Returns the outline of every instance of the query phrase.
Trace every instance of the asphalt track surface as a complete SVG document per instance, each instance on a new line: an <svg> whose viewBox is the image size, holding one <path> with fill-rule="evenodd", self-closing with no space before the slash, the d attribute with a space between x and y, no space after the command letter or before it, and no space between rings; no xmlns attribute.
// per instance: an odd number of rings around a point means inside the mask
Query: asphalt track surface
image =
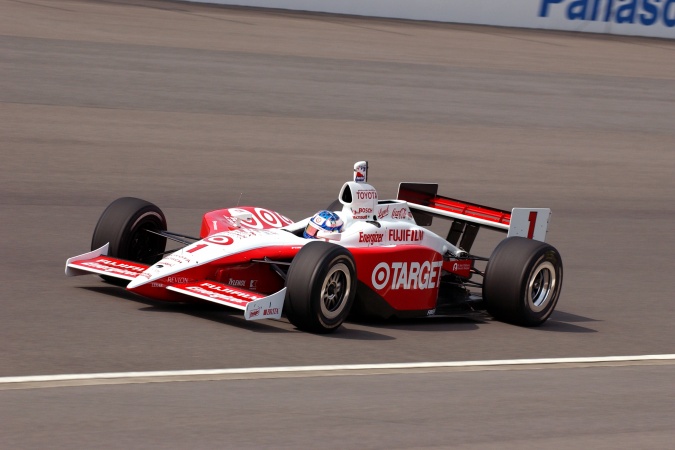
<svg viewBox="0 0 675 450"><path fill-rule="evenodd" d="M7 0L0 3L0 377L39 375L295 366L675 354L675 264L673 260L675 211L675 42L670 41L291 13L144 0L113 1ZM554 210L547 240L561 251L566 279L558 309L546 326L531 330L484 319L449 318L379 323L348 323L332 336L301 333L285 321L246 322L238 312L199 306L167 306L135 297L90 277L65 278L64 259L89 250L91 232L104 206L119 196L138 196L162 207L172 230L197 234L203 211L241 204L268 207L298 220L329 204L359 159L367 159L381 198L394 196L399 181L436 181L442 194L506 209L516 206L547 206ZM539 448L543 447L668 448L674 439L673 364L645 364L327 376L318 373L301 377L0 390L0 447L197 448L413 448ZM485 233L478 247L488 253L501 236Z"/></svg>

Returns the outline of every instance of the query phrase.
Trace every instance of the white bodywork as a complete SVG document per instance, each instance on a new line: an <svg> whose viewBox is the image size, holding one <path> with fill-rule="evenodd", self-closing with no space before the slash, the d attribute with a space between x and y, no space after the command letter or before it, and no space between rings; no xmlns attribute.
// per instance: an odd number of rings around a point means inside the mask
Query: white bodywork
<svg viewBox="0 0 675 450"><path fill-rule="evenodd" d="M150 266L105 256L108 252L108 244L96 250L67 259L65 275L74 276L92 273L129 280L127 289L133 290L141 287L165 289L185 295L243 310L247 320L281 317L286 291L286 287L268 296L206 279L196 279L207 275L199 275L189 279L183 275L186 271L223 259L226 264L238 264L273 256L274 251L255 253L255 249L271 249L275 247L297 250L312 240L300 237L310 218L283 227L280 221L277 228L263 228L262 222L253 221L252 211L260 208L245 210L231 207L228 211L236 229L216 233L178 250ZM365 160L354 165L354 180L344 184L338 196L343 208L336 212L345 224L342 232L319 231L316 237L348 248L391 247L413 245L437 251L444 260L466 258L467 253L433 232L417 224L411 211L420 211L506 231L509 237L518 236L544 241L551 212L549 208L514 208L507 222L483 219L441 208L411 203L401 200L379 200L377 190L366 182L368 165ZM507 216L508 212L498 211Z"/></svg>

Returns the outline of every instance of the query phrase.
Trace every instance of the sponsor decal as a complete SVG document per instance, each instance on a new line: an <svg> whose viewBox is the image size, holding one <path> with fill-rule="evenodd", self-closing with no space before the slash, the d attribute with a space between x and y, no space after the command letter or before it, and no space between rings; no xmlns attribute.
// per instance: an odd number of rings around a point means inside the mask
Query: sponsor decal
<svg viewBox="0 0 675 450"><path fill-rule="evenodd" d="M255 208L251 211L238 208L228 208L228 213L232 215L243 214L251 214L251 217L240 221L240 224L245 227L252 229L261 229L269 227L278 228L291 224L293 221L286 217L280 214L270 210L262 208ZM233 218L229 219L233 225L236 226L236 220Z"/></svg>
<svg viewBox="0 0 675 450"><path fill-rule="evenodd" d="M257 290L257 280L250 280L249 289L253 290Z"/></svg>
<svg viewBox="0 0 675 450"><path fill-rule="evenodd" d="M262 309L262 307L258 305L258 306L250 310L249 315L250 319L251 318L259 316Z"/></svg>
<svg viewBox="0 0 675 450"><path fill-rule="evenodd" d="M215 235L209 237L205 239L205 241L216 244L223 245L231 245L234 241L234 240L231 236L225 235Z"/></svg>
<svg viewBox="0 0 675 450"><path fill-rule="evenodd" d="M174 253L163 260L161 262L167 265L167 261L173 261L179 264L186 263L190 263L191 261L192 260L179 254Z"/></svg>
<svg viewBox="0 0 675 450"><path fill-rule="evenodd" d="M667 27L675 27L675 0L541 0L539 10L538 17L549 17L552 13L564 11L566 19L571 20L610 22L621 24L634 24L648 26L663 24Z"/></svg>
<svg viewBox="0 0 675 450"><path fill-rule="evenodd" d="M431 316L435 315L436 311L436 309L431 309L427 311L427 316Z"/></svg>
<svg viewBox="0 0 675 450"><path fill-rule="evenodd" d="M355 166L354 171L355 171L354 180L356 182L365 182L366 180L367 166L366 164L361 164L363 165L359 165Z"/></svg>
<svg viewBox="0 0 675 450"><path fill-rule="evenodd" d="M373 209L371 208L365 208L361 207L359 208L351 208L352 213L355 215L371 214L373 213Z"/></svg>
<svg viewBox="0 0 675 450"><path fill-rule="evenodd" d="M188 290L213 299L236 304L242 306L246 306L251 300L246 300L222 293L209 290L213 288L206 289L202 286L208 287L207 284L202 284L201 286L189 286L185 288ZM236 294L240 294L238 292L232 291Z"/></svg>
<svg viewBox="0 0 675 450"><path fill-rule="evenodd" d="M164 284L155 282L152 282L151 285L152 287L157 288L164 288L165 286Z"/></svg>
<svg viewBox="0 0 675 450"><path fill-rule="evenodd" d="M415 289L432 289L438 286L441 274L442 261L433 262L429 261L419 262L414 261L410 262L394 262L390 264L386 262L381 262L374 268L371 279L373 287L377 290L381 290L387 288L394 290L402 289L406 290Z"/></svg>
<svg viewBox="0 0 675 450"><path fill-rule="evenodd" d="M178 277L172 276L167 278L167 282L170 283L181 284L190 282L193 280L186 277Z"/></svg>
<svg viewBox="0 0 675 450"><path fill-rule="evenodd" d="M255 211L259 219L261 219L265 223L270 226L277 228L284 226L280 217L276 214L266 209L260 208L255 208Z"/></svg>
<svg viewBox="0 0 675 450"><path fill-rule="evenodd" d="M382 219L386 217L389 213L389 206L386 206L388 207L379 210L377 214L378 219Z"/></svg>
<svg viewBox="0 0 675 450"><path fill-rule="evenodd" d="M222 292L229 294L236 295L250 300L254 300L262 297L254 294L250 294L241 291L229 289L228 287L217 285L211 284L213 283L203 282L200 286L210 289Z"/></svg>
<svg viewBox="0 0 675 450"><path fill-rule="evenodd" d="M391 213L391 217L394 219L404 219L408 218L408 212L407 208L403 207L398 209L393 209Z"/></svg>
<svg viewBox="0 0 675 450"><path fill-rule="evenodd" d="M246 280L241 280L230 278L228 282L228 283L230 286L241 287L245 287L246 285Z"/></svg>
<svg viewBox="0 0 675 450"><path fill-rule="evenodd" d="M388 237L389 241L396 242L418 242L423 240L424 234L424 230L402 229L403 230L390 229L388 232Z"/></svg>
<svg viewBox="0 0 675 450"><path fill-rule="evenodd" d="M85 262L80 264L83 266L90 267L99 271L113 274L117 274L132 277L142 276L150 278L150 275L145 273L141 273L123 268L105 265L98 262Z"/></svg>
<svg viewBox="0 0 675 450"><path fill-rule="evenodd" d="M452 266L452 271L455 272L462 271L466 271L471 269L471 262L472 261L468 260L466 261L462 261L454 262Z"/></svg>
<svg viewBox="0 0 675 450"><path fill-rule="evenodd" d="M98 263L119 268L125 269L133 271L140 273L145 271L145 268L120 262L112 261L104 259L102 259L97 261Z"/></svg>
<svg viewBox="0 0 675 450"><path fill-rule="evenodd" d="M279 313L279 309L277 308L269 308L263 310L263 316L273 315L277 315Z"/></svg>
<svg viewBox="0 0 675 450"><path fill-rule="evenodd" d="M377 200L378 198L377 191L373 189L369 190L360 190L356 192L356 196L358 200L364 200L368 199L373 200L371 199Z"/></svg>
<svg viewBox="0 0 675 450"><path fill-rule="evenodd" d="M353 216L353 219L360 220L367 220L368 218L368 216L367 215L355 216L357 215Z"/></svg>
<svg viewBox="0 0 675 450"><path fill-rule="evenodd" d="M384 234L382 233L367 233L359 232L359 242L374 243L384 242L383 241Z"/></svg>

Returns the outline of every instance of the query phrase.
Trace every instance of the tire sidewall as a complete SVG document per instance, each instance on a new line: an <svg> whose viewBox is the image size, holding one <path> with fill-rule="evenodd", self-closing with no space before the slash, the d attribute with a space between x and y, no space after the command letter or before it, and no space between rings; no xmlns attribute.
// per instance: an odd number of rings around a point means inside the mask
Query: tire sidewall
<svg viewBox="0 0 675 450"><path fill-rule="evenodd" d="M338 327L343 323L350 311L354 300L354 296L356 271L353 261L344 254L341 254L334 257L325 265L318 267L312 278L312 292L310 302L312 314L317 318L323 328L330 329ZM324 304L322 296L322 291L331 270L339 265L344 265L347 270L347 289L338 307L339 312L333 317L326 316L323 309ZM338 270L343 271L340 267Z"/></svg>
<svg viewBox="0 0 675 450"><path fill-rule="evenodd" d="M140 199L129 197L124 197L112 202L102 214L95 228L92 238L92 250L109 243L108 255L122 259L149 264L157 262L153 260L146 260L135 255L132 246L133 240L142 229L151 229L157 231L167 230L165 215L156 205ZM165 249L166 239L161 237L141 236L148 239L152 248L150 252L159 253Z"/></svg>
<svg viewBox="0 0 675 450"><path fill-rule="evenodd" d="M483 296L488 312L499 320L515 324L527 326L536 326L545 322L555 309L561 291L563 272L562 260L557 250L548 244L519 237L514 237L503 240L495 249L486 268L483 290ZM554 269L555 286L551 290L544 306L539 311L531 305L528 296L532 277L536 271L543 264L550 264Z"/></svg>
<svg viewBox="0 0 675 450"><path fill-rule="evenodd" d="M546 321L550 316L556 307L562 283L562 265L556 263L561 259L557 256L557 251L552 247L547 245L541 248L537 253L532 256L528 265L523 272L520 290L520 313L523 325L537 325ZM530 285L537 269L546 263L550 263L554 272L553 277L554 284L551 288L543 308L538 310L530 302Z"/></svg>
<svg viewBox="0 0 675 450"><path fill-rule="evenodd" d="M354 302L357 287L356 266L350 252L344 247L334 244L321 241L314 241L306 244L296 256L289 270L287 278L287 294L284 309L290 322L300 329L316 333L326 333L334 331L342 324L348 315ZM350 278L347 282L348 292L343 298L342 302L338 308L339 312L333 317L326 316L322 310L322 288L332 268L342 264L346 268Z"/></svg>

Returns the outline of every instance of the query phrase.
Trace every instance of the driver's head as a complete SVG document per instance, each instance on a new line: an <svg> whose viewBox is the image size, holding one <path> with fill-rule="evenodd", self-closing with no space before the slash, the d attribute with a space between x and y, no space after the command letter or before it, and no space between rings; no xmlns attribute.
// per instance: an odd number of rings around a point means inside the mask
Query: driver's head
<svg viewBox="0 0 675 450"><path fill-rule="evenodd" d="M333 212L325 210L322 210L315 214L309 221L303 233L304 238L315 239L317 234L320 230L331 232L342 232L344 226L343 222L337 214Z"/></svg>

